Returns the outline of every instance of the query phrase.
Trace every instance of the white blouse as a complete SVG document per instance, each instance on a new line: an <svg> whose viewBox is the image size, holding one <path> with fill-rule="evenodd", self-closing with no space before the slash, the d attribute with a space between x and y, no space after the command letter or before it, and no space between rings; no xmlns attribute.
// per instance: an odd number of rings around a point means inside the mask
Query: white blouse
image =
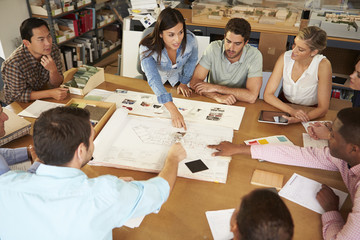
<svg viewBox="0 0 360 240"><path fill-rule="evenodd" d="M317 91L318 89L318 69L320 61L326 57L319 54L313 57L312 61L307 69L303 73L295 83L291 78L293 66L295 61L291 58L292 50L289 51L285 52L284 57L283 80L283 91L284 95L288 101L292 103L297 104L308 106L314 105L318 103Z"/></svg>

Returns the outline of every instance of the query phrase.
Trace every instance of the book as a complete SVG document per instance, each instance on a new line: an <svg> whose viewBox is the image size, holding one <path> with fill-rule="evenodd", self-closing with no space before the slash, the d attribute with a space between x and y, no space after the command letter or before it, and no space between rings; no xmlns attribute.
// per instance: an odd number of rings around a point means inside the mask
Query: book
<svg viewBox="0 0 360 240"><path fill-rule="evenodd" d="M273 187L279 190L282 188L283 180L284 176L280 174L264 171L256 169L253 174L251 181L251 184L259 186L268 187Z"/></svg>
<svg viewBox="0 0 360 240"><path fill-rule="evenodd" d="M21 137L26 135L30 133L31 126L30 122L20 117L11 111L5 108L3 108L4 113L8 115L9 120L5 122L5 136L3 136L0 140L0 146L1 146L13 140Z"/></svg>

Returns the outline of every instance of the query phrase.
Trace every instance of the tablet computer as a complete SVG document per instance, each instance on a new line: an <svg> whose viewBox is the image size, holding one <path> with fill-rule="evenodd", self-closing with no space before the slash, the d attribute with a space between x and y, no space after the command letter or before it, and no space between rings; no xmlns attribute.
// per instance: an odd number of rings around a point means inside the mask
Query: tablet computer
<svg viewBox="0 0 360 240"><path fill-rule="evenodd" d="M286 113L287 112L269 111L261 110L258 120L260 122L276 124L286 125L288 124L288 120L281 116L289 116L290 118L290 114Z"/></svg>

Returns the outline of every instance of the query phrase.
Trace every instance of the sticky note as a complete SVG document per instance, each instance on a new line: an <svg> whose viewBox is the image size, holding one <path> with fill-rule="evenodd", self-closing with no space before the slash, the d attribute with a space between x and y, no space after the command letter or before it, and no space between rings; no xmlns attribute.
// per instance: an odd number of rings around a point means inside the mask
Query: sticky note
<svg viewBox="0 0 360 240"><path fill-rule="evenodd" d="M259 143L255 140L253 141L248 142L249 145L259 145Z"/></svg>
<svg viewBox="0 0 360 240"><path fill-rule="evenodd" d="M280 136L278 137L277 137L280 142L287 142L288 141L285 137L281 136Z"/></svg>
<svg viewBox="0 0 360 240"><path fill-rule="evenodd" d="M264 145L265 144L269 144L269 142L265 139L261 139L257 141L260 143L258 144Z"/></svg>

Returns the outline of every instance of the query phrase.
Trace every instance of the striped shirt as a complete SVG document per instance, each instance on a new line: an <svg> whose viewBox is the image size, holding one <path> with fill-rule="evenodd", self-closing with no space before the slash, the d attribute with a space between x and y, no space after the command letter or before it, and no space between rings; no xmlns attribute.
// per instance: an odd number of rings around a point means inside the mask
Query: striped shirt
<svg viewBox="0 0 360 240"><path fill-rule="evenodd" d="M42 66L39 60L35 59L33 55L28 50L26 46L22 43L3 64L1 72L4 83L4 88L3 90L5 103L9 104L15 101L26 102L30 102L30 95L32 90L38 91L43 89L49 81L50 79L49 71ZM51 56L55 61L58 71L62 75L63 69L59 50L56 44L52 44Z"/></svg>
<svg viewBox="0 0 360 240"><path fill-rule="evenodd" d="M348 163L340 159L331 156L329 148L302 148L295 146L263 146L251 146L251 156L255 159L263 159L270 162L305 167L315 168L333 171L339 171L350 194L353 205L352 211L349 213L346 223L343 219L339 211L329 211L322 214L323 234L324 239L352 240L359 239L360 235L360 188L358 192L358 188L360 181L360 164L354 166L350 168L348 167Z"/></svg>

